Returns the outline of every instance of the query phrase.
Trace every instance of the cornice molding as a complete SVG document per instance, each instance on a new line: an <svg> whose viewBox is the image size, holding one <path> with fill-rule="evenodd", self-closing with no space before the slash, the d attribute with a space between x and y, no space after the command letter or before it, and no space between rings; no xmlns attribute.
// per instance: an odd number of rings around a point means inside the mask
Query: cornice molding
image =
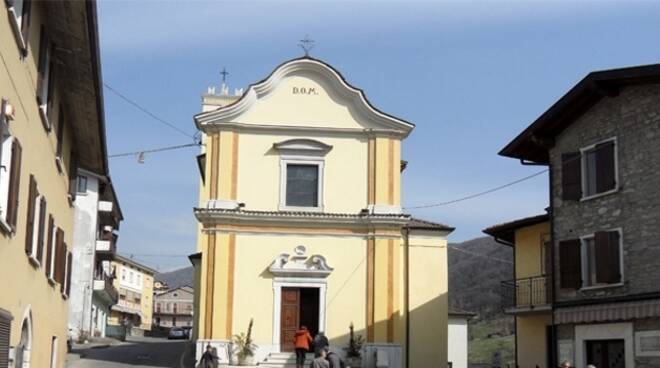
<svg viewBox="0 0 660 368"><path fill-rule="evenodd" d="M294 226L318 228L334 227L363 229L384 228L403 228L411 219L410 215L404 214L389 215L367 214L343 214L308 212L276 211L254 211L198 208L193 211L197 219L203 225L205 229L212 230L215 225L227 225L231 224L242 225Z"/></svg>
<svg viewBox="0 0 660 368"><path fill-rule="evenodd" d="M197 128L205 132L219 125L236 124L234 120L239 116L249 110L259 99L272 93L284 78L292 74L310 72L323 78L329 83L334 92L350 105L356 113L386 130L391 130L405 137L412 131L414 125L406 121L382 112L373 106L367 99L363 91L350 85L339 72L326 63L306 57L287 61L278 67L265 80L249 86L247 90L238 101L219 109L197 114L194 118Z"/></svg>

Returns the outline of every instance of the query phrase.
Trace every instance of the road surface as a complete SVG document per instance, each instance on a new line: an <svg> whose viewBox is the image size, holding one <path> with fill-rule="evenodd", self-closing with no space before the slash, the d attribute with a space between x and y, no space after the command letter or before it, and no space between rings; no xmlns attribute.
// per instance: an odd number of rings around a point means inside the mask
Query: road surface
<svg viewBox="0 0 660 368"><path fill-rule="evenodd" d="M67 357L66 368L187 368L192 367L187 361L192 350L189 340L176 340L172 341L161 338L139 337L130 337L126 342L118 345L76 349ZM183 355L187 352L186 357Z"/></svg>

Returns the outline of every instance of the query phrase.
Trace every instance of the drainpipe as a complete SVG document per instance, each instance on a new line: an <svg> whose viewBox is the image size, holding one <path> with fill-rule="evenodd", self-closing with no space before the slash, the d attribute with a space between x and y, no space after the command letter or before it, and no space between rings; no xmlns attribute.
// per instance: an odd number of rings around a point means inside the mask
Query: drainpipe
<svg viewBox="0 0 660 368"><path fill-rule="evenodd" d="M550 356L549 360L552 366L557 366L557 342L554 308L556 299L555 276L555 224L553 210L554 201L553 186L553 171L551 161L547 164L538 163L527 161L520 159L520 163L525 166L548 166L549 187L549 205L548 209L550 222L550 238L551 246L550 250L551 266L549 278L550 279L551 295L551 299L550 303L551 309L551 328L550 339L551 337L550 347L551 351L547 352Z"/></svg>
<svg viewBox="0 0 660 368"><path fill-rule="evenodd" d="M549 360L555 366L559 363L557 360L557 341L554 309L556 297L555 278L555 225L553 205L554 205L553 182L553 174L552 165L549 163L549 199L550 203L549 207L550 229L550 237L551 247L550 251L551 265L549 272L550 272L551 298L550 304L551 308L551 331L550 335L552 340L550 345L551 351L547 353L552 355Z"/></svg>
<svg viewBox="0 0 660 368"><path fill-rule="evenodd" d="M405 367L409 368L410 337L410 321L409 314L410 316L409 297L410 292L409 288L409 230L407 227L403 227L404 249L404 286L405 290L404 297L405 323Z"/></svg>

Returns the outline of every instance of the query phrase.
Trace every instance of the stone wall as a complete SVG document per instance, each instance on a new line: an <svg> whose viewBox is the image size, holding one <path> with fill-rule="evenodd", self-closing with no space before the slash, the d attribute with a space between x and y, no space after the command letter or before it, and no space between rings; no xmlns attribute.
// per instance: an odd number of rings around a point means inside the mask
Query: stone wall
<svg viewBox="0 0 660 368"><path fill-rule="evenodd" d="M556 138L556 145L549 151L553 175L552 187L554 200L552 204L554 213L555 254L559 254L557 245L560 240L573 239L602 230L622 228L623 251L623 286L588 291L565 290L559 288L559 277L555 277L556 301L564 301L637 294L660 291L660 269L653 260L660 259L660 172L660 84L640 85L623 88L617 97L605 97ZM562 190L561 155L615 137L617 141L618 173L618 192L585 201L565 201L561 199ZM555 270L559 269L558 255L555 259Z"/></svg>

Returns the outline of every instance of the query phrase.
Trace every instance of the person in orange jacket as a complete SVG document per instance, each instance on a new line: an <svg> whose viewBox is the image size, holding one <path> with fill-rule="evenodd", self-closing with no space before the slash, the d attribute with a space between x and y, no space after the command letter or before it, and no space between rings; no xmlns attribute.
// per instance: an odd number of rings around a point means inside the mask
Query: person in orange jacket
<svg viewBox="0 0 660 368"><path fill-rule="evenodd" d="M310 344L313 340L313 339L306 326L300 326L300 328L296 331L293 342L294 344L296 355L296 368L303 368L304 366L306 354L310 348Z"/></svg>

